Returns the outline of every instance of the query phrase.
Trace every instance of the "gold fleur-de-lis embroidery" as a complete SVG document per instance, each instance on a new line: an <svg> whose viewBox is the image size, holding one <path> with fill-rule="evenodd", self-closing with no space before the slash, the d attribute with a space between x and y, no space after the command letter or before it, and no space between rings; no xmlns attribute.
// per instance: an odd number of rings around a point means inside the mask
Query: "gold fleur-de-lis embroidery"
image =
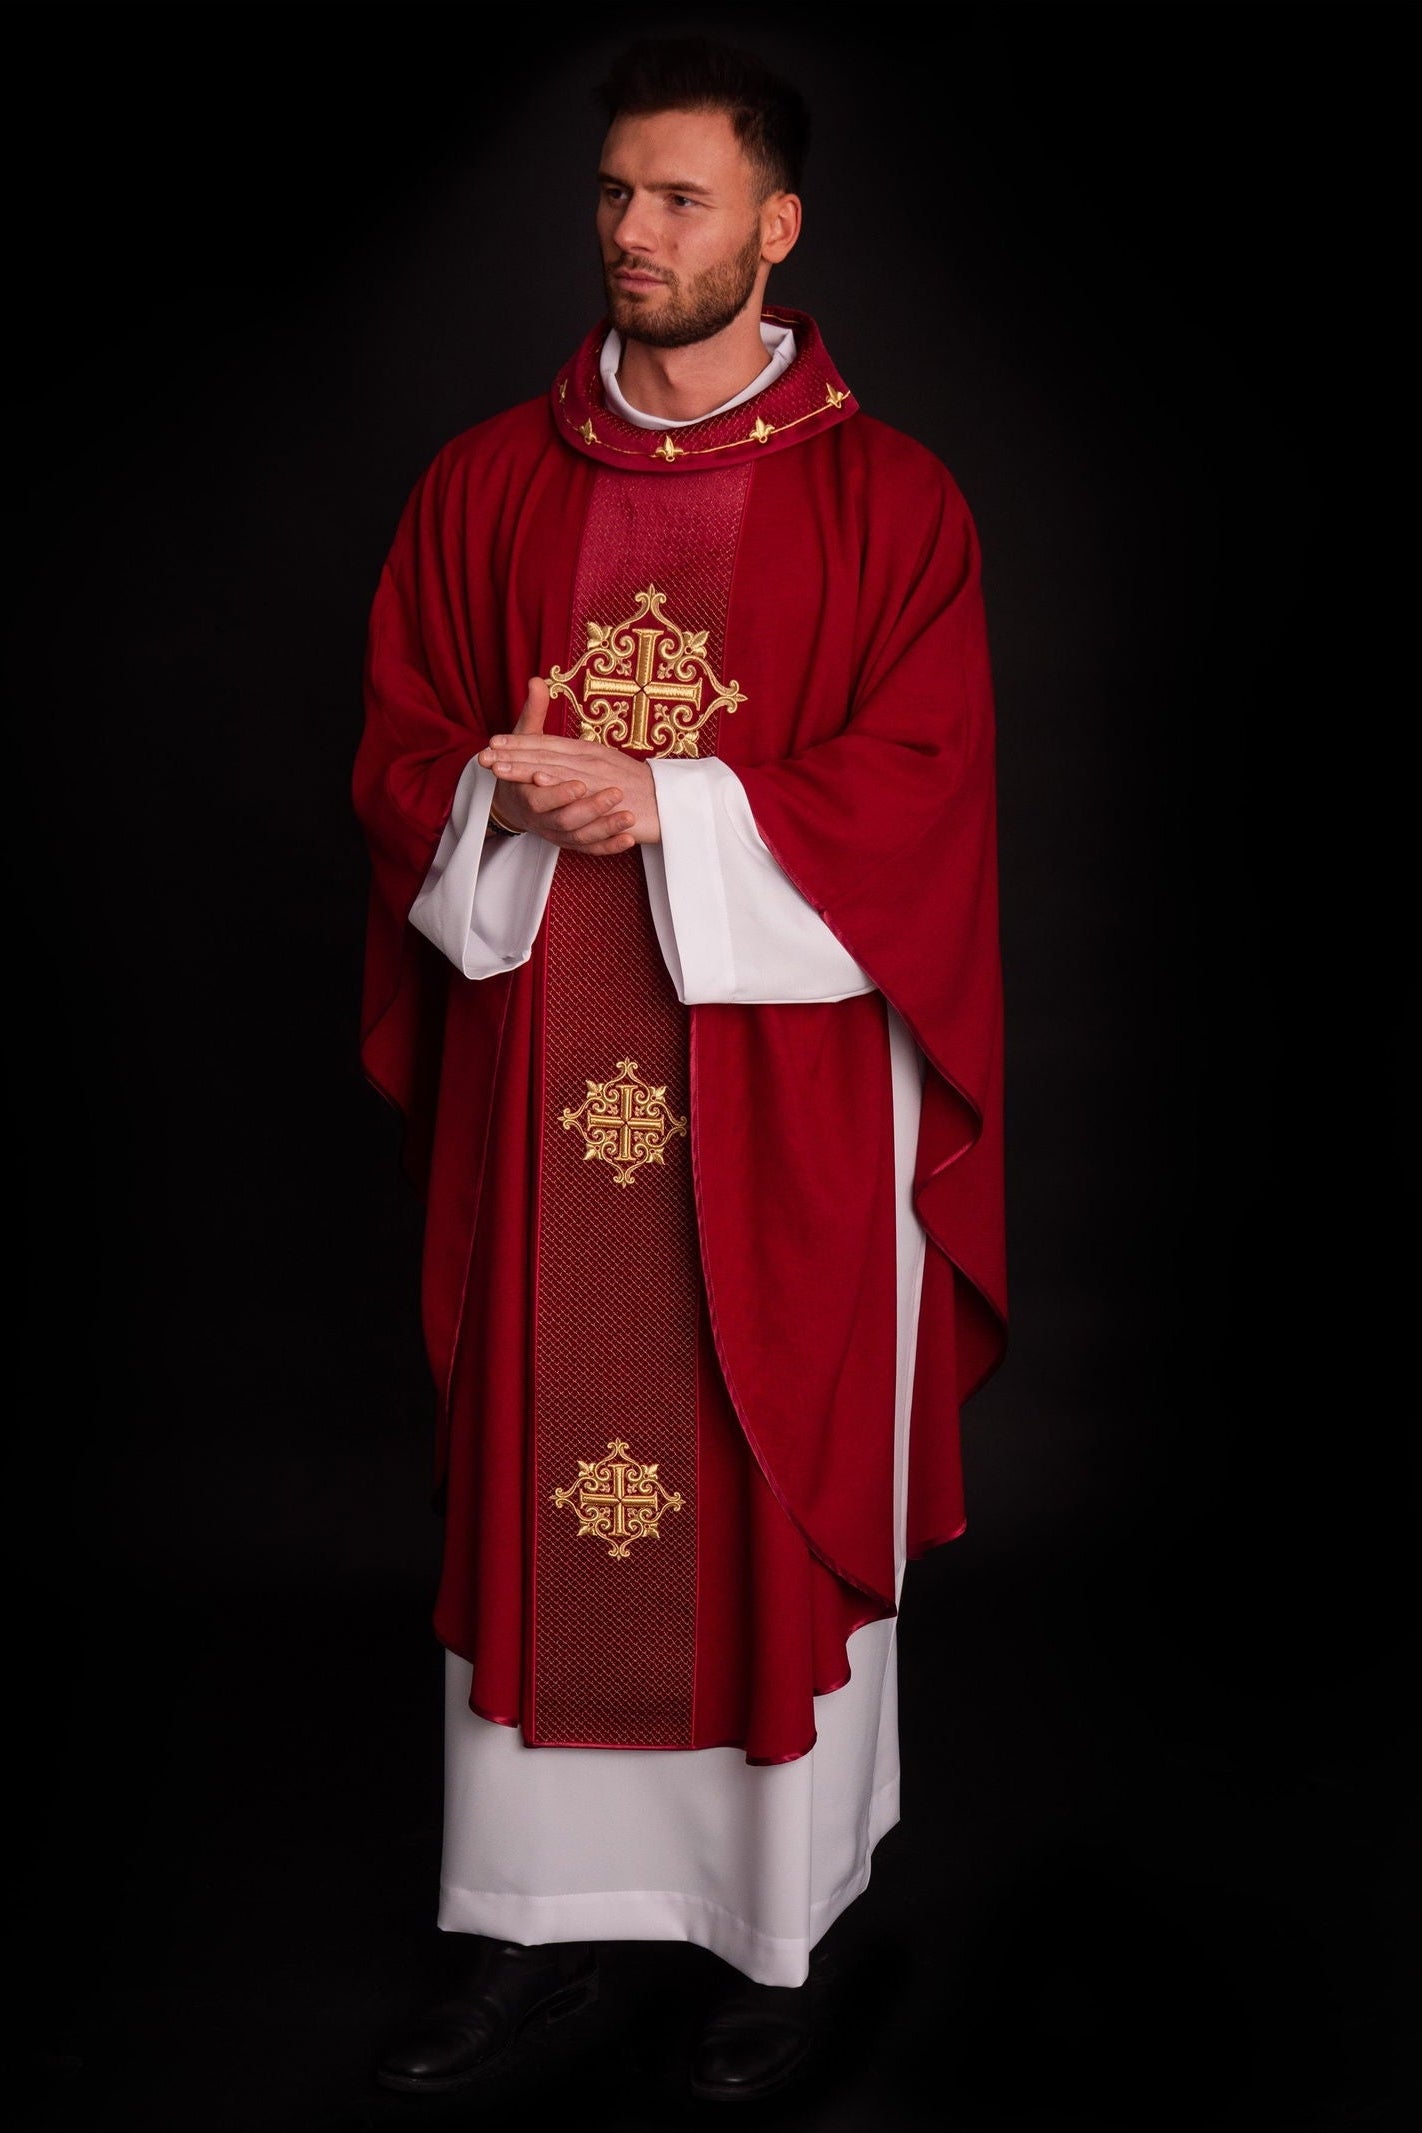
<svg viewBox="0 0 1422 2133"><path fill-rule="evenodd" d="M711 444L678 444L669 432L663 433L654 446L645 437L635 445L612 443L598 436L589 417L580 425L573 424L572 413L565 409L564 418L586 444L596 443L604 450L642 458L651 457L668 466L687 456L700 457L739 449L749 442L762 445L804 423L816 421L826 413L839 412L852 396L852 389L826 384L822 401L803 414L797 415L778 425L770 422L760 413L747 431ZM561 380L558 399L565 400L568 380Z"/></svg>

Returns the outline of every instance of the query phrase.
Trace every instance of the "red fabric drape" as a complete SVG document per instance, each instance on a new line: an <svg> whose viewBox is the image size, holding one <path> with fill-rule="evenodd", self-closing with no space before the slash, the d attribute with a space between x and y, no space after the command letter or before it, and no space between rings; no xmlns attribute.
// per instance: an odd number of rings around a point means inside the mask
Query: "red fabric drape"
<svg viewBox="0 0 1422 2133"><path fill-rule="evenodd" d="M473 1507L522 1500L513 1438L489 1417L527 1413L527 1350L495 1329L526 1322L531 1002L538 964L472 985L451 972L405 923L467 761L517 711L526 677L567 656L579 536L600 464L655 480L696 481L699 466L745 457L752 470L725 626L725 662L746 700L721 726L718 752L742 780L766 845L910 1027L927 1061L914 1200L929 1237L915 1387L909 1542L916 1551L962 1528L957 1409L1001 1355L1005 1307L1001 1166L1001 1015L997 944L991 704L976 539L952 478L924 448L859 412L807 321L794 322L801 353L781 382L752 404L769 435L696 424L666 459L601 405L594 333L545 399L513 410L453 440L415 488L376 595L355 798L371 844L374 873L362 1051L369 1076L408 1116L410 1160L427 1193L424 1322L441 1399L440 1472L450 1484L449 1536L437 1624L472 1657L487 1714L512 1721L518 1710L518 1578ZM801 1638L802 1664L778 1659L746 1746L762 1759L804 1751L812 1692L843 1678L842 1636L893 1605L893 1218L882 1002L873 995L833 1004L692 1009L692 1149L703 1269L717 1364L765 1488L844 1599ZM569 418L583 407L593 442Z"/></svg>

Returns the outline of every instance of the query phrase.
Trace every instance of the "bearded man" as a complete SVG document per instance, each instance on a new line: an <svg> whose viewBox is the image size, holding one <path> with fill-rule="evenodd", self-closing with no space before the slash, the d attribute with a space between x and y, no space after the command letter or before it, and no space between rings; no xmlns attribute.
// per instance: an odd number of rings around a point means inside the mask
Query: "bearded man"
<svg viewBox="0 0 1422 2133"><path fill-rule="evenodd" d="M699 2042L691 2085L706 2100L745 2100L779 2087L806 2056L810 1950L867 1882L873 1845L899 1816L893 1630L904 1560L962 1530L958 1406L999 1359L1004 1307L992 712L974 528L949 474L925 448L862 413L807 315L764 307L767 277L797 241L807 119L800 97L745 54L683 39L634 47L608 79L597 222L608 312L544 394L455 438L415 487L375 597L356 800L374 861L362 1056L371 1079L407 1116L407 1149L427 1195L423 1317L439 1395L438 1470L446 1539L434 1624L448 1655L446 1822L439 1924L472 1950L461 1986L386 2053L379 2080L411 2092L467 2083L529 2023L582 2006L596 1993L595 1944L615 1938L696 1942L739 1975Z"/></svg>

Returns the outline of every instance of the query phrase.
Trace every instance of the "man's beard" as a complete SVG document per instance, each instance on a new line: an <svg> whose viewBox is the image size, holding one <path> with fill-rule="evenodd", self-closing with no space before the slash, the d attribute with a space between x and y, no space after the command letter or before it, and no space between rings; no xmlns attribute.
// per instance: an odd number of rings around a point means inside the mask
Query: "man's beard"
<svg viewBox="0 0 1422 2133"><path fill-rule="evenodd" d="M612 277L617 267L639 268L636 259L620 254L603 268L609 313L612 323L623 336L656 348L675 348L705 340L725 329L744 309L753 291L761 260L761 235L757 225L738 254L696 276L684 292L679 292L674 281L669 283L670 297L654 310L618 287Z"/></svg>

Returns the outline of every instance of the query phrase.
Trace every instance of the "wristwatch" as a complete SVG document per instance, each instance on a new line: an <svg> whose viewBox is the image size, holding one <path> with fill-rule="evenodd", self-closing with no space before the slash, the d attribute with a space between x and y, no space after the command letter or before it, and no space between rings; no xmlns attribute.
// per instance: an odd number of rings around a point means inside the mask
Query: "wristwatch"
<svg viewBox="0 0 1422 2133"><path fill-rule="evenodd" d="M488 827L497 834L504 836L517 836L523 834L522 830L506 823L500 819L491 800L488 818Z"/></svg>

